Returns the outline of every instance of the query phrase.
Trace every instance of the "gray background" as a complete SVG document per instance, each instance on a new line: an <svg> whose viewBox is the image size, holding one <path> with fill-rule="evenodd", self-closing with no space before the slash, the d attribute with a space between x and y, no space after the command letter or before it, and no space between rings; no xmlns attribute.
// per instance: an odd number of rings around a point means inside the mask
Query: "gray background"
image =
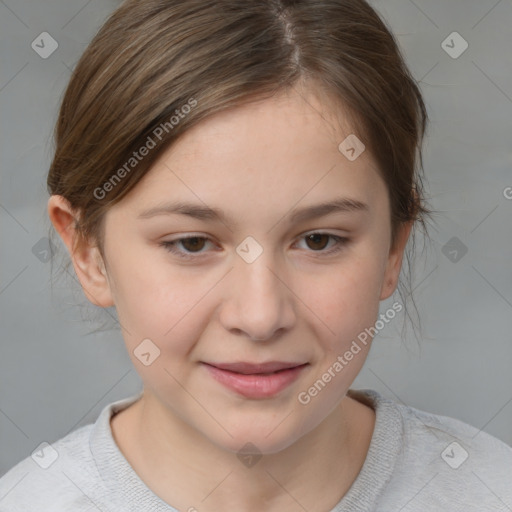
<svg viewBox="0 0 512 512"><path fill-rule="evenodd" d="M512 188L512 148L511 141L512 91L512 4L511 0L386 0L373 2L396 34L414 76L420 81L432 121L425 149L425 167L431 207L438 211L430 231L433 243L416 268L413 287L424 330L418 344L409 329L405 342L400 337L403 316L398 316L375 339L368 361L352 387L369 387L406 404L438 414L453 416L512 444ZM136 393L142 386L127 354L119 331L115 329L114 310L98 311L88 305L72 271L51 284L51 263L57 271L61 261L44 262L44 240L48 232L46 175L52 152L52 131L61 95L80 54L117 2L93 0L0 0L1 54L0 102L2 115L0 213L1 244L0 293L0 475L29 454L43 441L52 442L80 426L94 421L105 404ZM46 30L60 45L51 56L44 60L30 47L33 40ZM440 44L455 30L470 44L459 58L450 57ZM457 254L442 248L455 236ZM93 333L107 318L114 328ZM399 296L382 303L382 313ZM457 51L460 43L447 41Z"/></svg>

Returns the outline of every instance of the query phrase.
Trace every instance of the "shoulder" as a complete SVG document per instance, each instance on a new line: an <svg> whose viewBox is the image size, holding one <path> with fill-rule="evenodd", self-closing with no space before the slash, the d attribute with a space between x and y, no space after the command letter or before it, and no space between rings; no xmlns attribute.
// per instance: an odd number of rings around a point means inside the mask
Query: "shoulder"
<svg viewBox="0 0 512 512"><path fill-rule="evenodd" d="M85 481L98 481L98 476L96 472L93 458L89 448L89 436L94 424L90 424L82 427L53 443L42 443L32 454L21 461L7 472L0 480L0 512L26 512L43 510L62 511L66 510L81 511L92 510L93 504L87 496L87 489L83 489Z"/></svg>
<svg viewBox="0 0 512 512"><path fill-rule="evenodd" d="M376 405L378 414L379 408L389 414L399 415L401 419L401 440L394 470L387 486L387 492L394 507L405 507L403 511L430 510L460 510L465 512L486 510L505 511L512 509L512 448L502 441L466 423L454 418L435 414L389 400L371 390L362 390ZM392 510L383 506L382 510Z"/></svg>
<svg viewBox="0 0 512 512"><path fill-rule="evenodd" d="M141 393L105 405L95 422L81 427L52 443L42 443L28 456L8 471L0 480L0 512L38 512L42 511L63 512L90 512L104 509L111 501L114 494L119 499L127 498L116 485L129 474L130 467L119 451L112 436L110 421L112 416L140 398Z"/></svg>
<svg viewBox="0 0 512 512"><path fill-rule="evenodd" d="M435 414L398 403L397 407L403 417L406 436L405 440L411 453L428 455L432 449L437 450L442 447L442 452L435 452L440 460L444 462L447 467L454 469L462 468L468 461L468 467L475 469L478 464L478 471L497 477L504 474L509 484L512 484L512 447L482 430L455 418Z"/></svg>

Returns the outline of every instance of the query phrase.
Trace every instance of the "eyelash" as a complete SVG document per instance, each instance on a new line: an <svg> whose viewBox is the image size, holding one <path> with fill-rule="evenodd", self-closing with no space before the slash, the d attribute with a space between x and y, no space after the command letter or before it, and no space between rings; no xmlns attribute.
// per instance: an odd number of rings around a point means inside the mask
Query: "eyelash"
<svg viewBox="0 0 512 512"><path fill-rule="evenodd" d="M175 247L181 241L193 239L197 239L210 241L208 237L196 236L188 236L169 241L161 242L159 245L163 246L167 251L177 255L178 257L189 260L196 259L202 254L202 252L192 253L188 253L177 250ZM337 245L328 250L310 251L319 253L323 256L329 256L337 253L344 249L349 242L349 238L335 235L323 232L311 232L302 236L301 239L307 238L312 235L326 235L335 240Z"/></svg>

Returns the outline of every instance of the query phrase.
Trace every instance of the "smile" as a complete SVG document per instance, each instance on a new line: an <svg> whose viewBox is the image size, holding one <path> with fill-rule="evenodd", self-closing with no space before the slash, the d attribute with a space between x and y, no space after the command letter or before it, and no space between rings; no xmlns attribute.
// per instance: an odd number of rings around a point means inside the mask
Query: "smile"
<svg viewBox="0 0 512 512"><path fill-rule="evenodd" d="M245 397L254 399L271 397L277 394L294 382L310 363L294 363L274 362L255 364L242 362L240 363L202 363L212 378L224 386L233 391Z"/></svg>

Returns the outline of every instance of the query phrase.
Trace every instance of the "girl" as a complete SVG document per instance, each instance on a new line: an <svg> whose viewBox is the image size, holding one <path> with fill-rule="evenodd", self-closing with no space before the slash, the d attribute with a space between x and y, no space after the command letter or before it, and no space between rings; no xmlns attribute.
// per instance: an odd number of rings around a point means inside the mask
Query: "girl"
<svg viewBox="0 0 512 512"><path fill-rule="evenodd" d="M85 51L66 90L56 128L56 152L48 176L50 219L65 244L87 299L103 308L115 306L126 347L145 387L140 394L106 405L95 423L81 428L21 461L0 482L1 511L300 511L475 511L512 509L512 449L499 440L457 420L402 406L371 390L349 389L363 365L379 323L386 322L405 306L399 300L379 317L379 304L397 289L405 247L413 228L424 225L427 214L421 178L421 146L427 123L426 107L394 39L375 11L363 0L263 0L259 1L127 0L114 12Z"/></svg>

